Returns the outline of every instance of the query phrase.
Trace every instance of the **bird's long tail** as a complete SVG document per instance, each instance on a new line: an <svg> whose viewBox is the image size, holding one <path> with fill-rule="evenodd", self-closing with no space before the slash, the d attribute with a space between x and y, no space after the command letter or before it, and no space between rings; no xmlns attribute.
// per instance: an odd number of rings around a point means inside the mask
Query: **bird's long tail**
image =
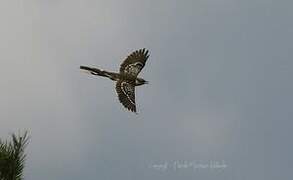
<svg viewBox="0 0 293 180"><path fill-rule="evenodd" d="M117 81L119 79L116 73L106 71L96 68L94 68L86 66L80 66L81 71L82 70L85 70L86 72L91 74L94 75L106 77L110 78L112 80Z"/></svg>
<svg viewBox="0 0 293 180"><path fill-rule="evenodd" d="M86 66L80 66L80 69L83 70L84 70L89 73L93 75L104 76L104 77L108 77L106 72L97 68L94 68Z"/></svg>

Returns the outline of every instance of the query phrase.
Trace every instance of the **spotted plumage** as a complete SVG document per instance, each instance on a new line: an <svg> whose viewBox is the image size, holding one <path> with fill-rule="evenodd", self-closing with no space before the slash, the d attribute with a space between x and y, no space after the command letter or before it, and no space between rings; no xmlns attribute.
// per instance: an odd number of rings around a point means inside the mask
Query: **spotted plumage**
<svg viewBox="0 0 293 180"><path fill-rule="evenodd" d="M139 49L130 54L122 63L120 66L120 70L119 73L110 72L96 68L94 68L86 66L80 66L80 69L84 70L90 73L90 74L100 76L107 77L112 80L117 82L116 83L116 93L117 91L119 101L123 104L124 107L133 112L136 112L135 93L135 86L139 86L145 84L149 83L148 82L141 78L137 77L140 72L143 68L149 56L148 54L148 50L143 49Z"/></svg>

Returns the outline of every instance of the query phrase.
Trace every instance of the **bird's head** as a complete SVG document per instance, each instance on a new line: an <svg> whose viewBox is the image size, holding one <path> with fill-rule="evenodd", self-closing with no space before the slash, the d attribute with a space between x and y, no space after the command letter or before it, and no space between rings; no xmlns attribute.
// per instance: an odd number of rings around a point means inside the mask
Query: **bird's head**
<svg viewBox="0 0 293 180"><path fill-rule="evenodd" d="M149 82L141 78L137 78L135 83L137 87L138 86L145 84L148 84Z"/></svg>

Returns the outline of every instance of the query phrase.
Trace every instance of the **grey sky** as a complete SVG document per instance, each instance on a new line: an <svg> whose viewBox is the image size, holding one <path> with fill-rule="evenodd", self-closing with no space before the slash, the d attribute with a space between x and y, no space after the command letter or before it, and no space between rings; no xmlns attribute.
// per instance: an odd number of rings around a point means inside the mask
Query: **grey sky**
<svg viewBox="0 0 293 180"><path fill-rule="evenodd" d="M293 43L292 0L250 0L241 1L225 0L192 0L178 1L172 0L126 1L100 0L5 0L0 3L0 52L1 65L0 76L1 90L0 101L1 115L0 138L7 138L10 133L26 130L30 132L31 140L27 150L28 156L25 177L30 180L131 179L169 179L290 179L293 167L292 150L292 111ZM144 47L150 50L150 58L141 74L150 84L137 88L136 95L139 114L127 112L118 101L114 88L114 83L106 79L89 76L79 71L79 65L91 65L114 71L118 70L120 63L132 51ZM164 171L153 169L152 165L185 161L200 164L205 164L211 161L224 161L227 167L223 169L193 169L188 168L175 171L171 169Z"/></svg>

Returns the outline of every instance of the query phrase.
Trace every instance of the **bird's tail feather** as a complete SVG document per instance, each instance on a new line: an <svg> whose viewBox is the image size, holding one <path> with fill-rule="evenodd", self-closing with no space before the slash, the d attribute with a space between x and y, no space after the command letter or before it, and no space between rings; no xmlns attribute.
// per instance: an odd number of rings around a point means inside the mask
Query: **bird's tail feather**
<svg viewBox="0 0 293 180"><path fill-rule="evenodd" d="M84 70L89 73L93 75L95 75L107 77L107 76L104 71L97 68L94 68L86 66L80 66L80 69L83 70Z"/></svg>

